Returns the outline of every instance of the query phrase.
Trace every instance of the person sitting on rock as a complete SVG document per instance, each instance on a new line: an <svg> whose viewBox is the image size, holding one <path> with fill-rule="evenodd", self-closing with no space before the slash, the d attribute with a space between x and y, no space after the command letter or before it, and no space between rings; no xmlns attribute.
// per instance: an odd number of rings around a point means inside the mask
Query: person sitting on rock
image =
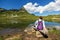
<svg viewBox="0 0 60 40"><path fill-rule="evenodd" d="M45 28L45 24L42 16L41 15L37 21L36 19L36 23L35 21L34 26L35 24L34 29L40 32L41 34L43 34L39 36L40 35L37 35L38 34L40 34L36 32L36 34L37 37L43 36L42 35L44 36L45 37L49 37L47 35L48 31L46 27Z"/></svg>

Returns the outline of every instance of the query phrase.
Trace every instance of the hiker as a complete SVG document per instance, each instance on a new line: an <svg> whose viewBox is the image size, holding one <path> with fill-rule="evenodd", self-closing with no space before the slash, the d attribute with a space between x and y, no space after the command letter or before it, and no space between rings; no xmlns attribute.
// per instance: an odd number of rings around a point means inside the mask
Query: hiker
<svg viewBox="0 0 60 40"><path fill-rule="evenodd" d="M35 20L37 21L33 24L35 25L34 29L38 31L44 36L46 34L47 36L48 31L45 26L45 24L42 16L40 16L38 20Z"/></svg>

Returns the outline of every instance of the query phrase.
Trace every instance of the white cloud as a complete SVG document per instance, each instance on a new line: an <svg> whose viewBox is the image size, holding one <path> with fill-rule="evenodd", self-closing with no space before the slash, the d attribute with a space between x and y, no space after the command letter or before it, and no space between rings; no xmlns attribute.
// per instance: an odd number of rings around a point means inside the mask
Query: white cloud
<svg viewBox="0 0 60 40"><path fill-rule="evenodd" d="M39 4L39 7L37 3L32 4L31 2L26 4L25 6L24 4L24 8L30 13L34 13L36 12L43 13L45 11L49 11L47 12L54 11L60 11L60 0L55 0L55 2L51 2L48 4L44 6L40 6Z"/></svg>
<svg viewBox="0 0 60 40"><path fill-rule="evenodd" d="M28 4L24 5L24 7L27 11L31 13L34 12L35 12L36 8L35 6L37 6L37 3L34 4L34 5L30 2L31 3L26 3Z"/></svg>

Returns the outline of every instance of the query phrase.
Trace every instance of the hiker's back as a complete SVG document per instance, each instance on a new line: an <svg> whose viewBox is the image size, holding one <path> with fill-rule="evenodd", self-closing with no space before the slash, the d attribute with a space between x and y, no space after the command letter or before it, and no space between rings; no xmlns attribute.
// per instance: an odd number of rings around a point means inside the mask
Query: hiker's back
<svg viewBox="0 0 60 40"><path fill-rule="evenodd" d="M43 22L42 21L38 21L38 24L37 29L39 30L43 30Z"/></svg>

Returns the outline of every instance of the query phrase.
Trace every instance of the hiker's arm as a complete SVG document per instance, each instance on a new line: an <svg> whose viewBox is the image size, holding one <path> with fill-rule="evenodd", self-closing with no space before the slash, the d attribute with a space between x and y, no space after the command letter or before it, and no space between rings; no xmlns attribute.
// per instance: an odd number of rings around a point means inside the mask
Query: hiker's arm
<svg viewBox="0 0 60 40"><path fill-rule="evenodd" d="M36 19L36 22L34 24L37 29L38 23L38 21Z"/></svg>
<svg viewBox="0 0 60 40"><path fill-rule="evenodd" d="M38 21L36 19L35 25L39 24L38 23Z"/></svg>
<svg viewBox="0 0 60 40"><path fill-rule="evenodd" d="M43 29L47 32L48 32L47 28L45 26L45 22L43 20Z"/></svg>

